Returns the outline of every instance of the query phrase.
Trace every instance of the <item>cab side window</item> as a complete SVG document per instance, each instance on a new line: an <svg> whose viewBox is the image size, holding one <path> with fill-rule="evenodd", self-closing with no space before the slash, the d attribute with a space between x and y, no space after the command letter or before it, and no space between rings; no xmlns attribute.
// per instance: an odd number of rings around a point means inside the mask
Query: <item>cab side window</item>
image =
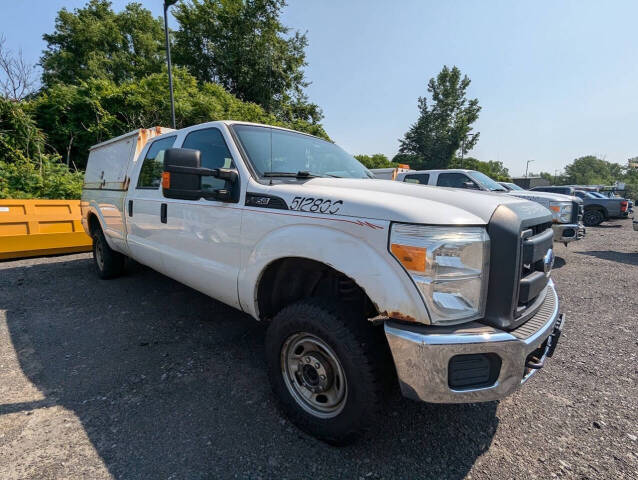
<svg viewBox="0 0 638 480"><path fill-rule="evenodd" d="M172 147L177 136L170 136L154 141L149 148L143 162L138 179L137 189L158 189L160 185L163 168L163 160L165 150Z"/></svg>
<svg viewBox="0 0 638 480"><path fill-rule="evenodd" d="M221 133L218 128L207 128L189 133L183 143L182 148L189 148L201 151L201 166L209 169L224 168L234 168L234 164L232 157ZM202 190L211 192L218 189L223 189L227 187L225 180L212 177L202 177Z"/></svg>
<svg viewBox="0 0 638 480"><path fill-rule="evenodd" d="M404 182L409 183L422 184L427 185L429 180L429 174L409 174L404 177Z"/></svg>
<svg viewBox="0 0 638 480"><path fill-rule="evenodd" d="M443 173L439 174L437 181L437 186L456 188L468 188L466 182L474 183L468 176L462 173Z"/></svg>

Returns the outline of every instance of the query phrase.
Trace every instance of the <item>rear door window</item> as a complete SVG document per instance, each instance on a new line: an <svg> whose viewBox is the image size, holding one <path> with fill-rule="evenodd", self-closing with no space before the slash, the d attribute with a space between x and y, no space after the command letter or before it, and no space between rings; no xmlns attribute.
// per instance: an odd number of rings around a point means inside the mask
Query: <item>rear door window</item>
<svg viewBox="0 0 638 480"><path fill-rule="evenodd" d="M404 182L408 183L423 184L427 185L429 180L429 174L423 173L419 173L421 174L409 174L404 177Z"/></svg>

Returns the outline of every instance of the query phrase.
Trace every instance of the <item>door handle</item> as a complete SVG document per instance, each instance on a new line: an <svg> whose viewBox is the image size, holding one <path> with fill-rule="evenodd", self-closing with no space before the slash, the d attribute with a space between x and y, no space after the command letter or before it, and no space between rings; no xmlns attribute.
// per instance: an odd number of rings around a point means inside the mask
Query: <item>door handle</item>
<svg viewBox="0 0 638 480"><path fill-rule="evenodd" d="M167 205L166 203L162 203L161 206L161 223L167 223Z"/></svg>
<svg viewBox="0 0 638 480"><path fill-rule="evenodd" d="M128 203L128 213L131 218L133 215L133 200L129 200Z"/></svg>

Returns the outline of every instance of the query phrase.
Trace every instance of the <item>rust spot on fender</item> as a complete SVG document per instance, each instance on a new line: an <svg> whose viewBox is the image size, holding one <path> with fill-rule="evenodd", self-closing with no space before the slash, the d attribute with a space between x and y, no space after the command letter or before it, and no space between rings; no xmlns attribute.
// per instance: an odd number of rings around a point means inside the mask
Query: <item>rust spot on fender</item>
<svg viewBox="0 0 638 480"><path fill-rule="evenodd" d="M397 311L393 311L389 312L385 311L379 314L377 318L381 317L385 317L389 319L394 319L407 322L415 323L419 323L418 320L411 316Z"/></svg>

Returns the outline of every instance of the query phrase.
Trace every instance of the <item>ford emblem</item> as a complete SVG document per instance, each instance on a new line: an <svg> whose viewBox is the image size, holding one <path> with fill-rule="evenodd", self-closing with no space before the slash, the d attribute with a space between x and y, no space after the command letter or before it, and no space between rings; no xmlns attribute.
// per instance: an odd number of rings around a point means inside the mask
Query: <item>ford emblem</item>
<svg viewBox="0 0 638 480"><path fill-rule="evenodd" d="M543 265L544 273L548 276L549 276L554 264L555 256L552 248L550 248L547 252L543 258Z"/></svg>

